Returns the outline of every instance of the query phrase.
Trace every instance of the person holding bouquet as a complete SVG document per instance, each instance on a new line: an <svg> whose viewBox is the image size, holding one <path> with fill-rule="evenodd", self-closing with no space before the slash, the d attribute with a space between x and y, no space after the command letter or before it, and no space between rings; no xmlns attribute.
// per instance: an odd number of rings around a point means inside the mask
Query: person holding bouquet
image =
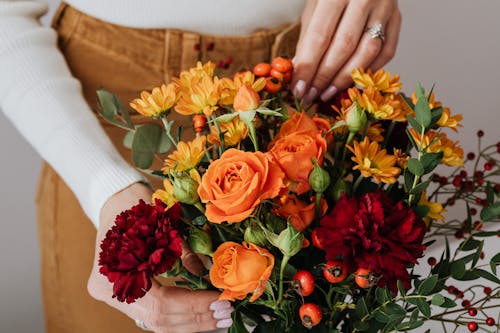
<svg viewBox="0 0 500 333"><path fill-rule="evenodd" d="M99 271L97 264L100 243L117 215L142 199L149 202L152 194L145 178L128 163L129 156L121 147L123 132L100 121L95 114L97 107L95 93L100 86L114 92L124 101L131 101L142 90L159 85L199 61L213 61L223 73L228 74L280 55L293 56L294 72L291 86L295 96L309 103L319 99L327 101L352 84L350 77L351 70L358 67L378 69L394 57L402 18L395 0L311 0L241 1L219 0L200 3L194 0L141 2L133 0L86 1L70 0L60 5L53 21L53 29L42 27L38 20L48 9L45 5L32 1L1 1L0 5L0 108L45 160L37 194L39 236L42 261L42 281L47 333L70 332L134 332L146 329L159 333L207 331L230 326L232 308L228 301L217 301L218 293L213 291L192 291L155 282L145 297L131 304L122 303L112 298L112 286ZM199 271L202 266L197 257L184 246L182 261L192 271ZM133 320L126 320L124 314Z"/></svg>

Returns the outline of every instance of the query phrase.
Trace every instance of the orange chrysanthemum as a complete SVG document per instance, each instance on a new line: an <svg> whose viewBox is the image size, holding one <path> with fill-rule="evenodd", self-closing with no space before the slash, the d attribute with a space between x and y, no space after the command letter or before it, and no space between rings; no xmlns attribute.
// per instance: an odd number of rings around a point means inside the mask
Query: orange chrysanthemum
<svg viewBox="0 0 500 333"><path fill-rule="evenodd" d="M257 92L261 91L264 87L266 83L265 78L260 78L256 79L254 74L250 71L244 71L235 74L233 79L227 78L220 79L221 91L220 105L229 105L233 104L234 99L239 89L243 86L250 86L253 90Z"/></svg>
<svg viewBox="0 0 500 333"><path fill-rule="evenodd" d="M159 87L154 88L151 93L146 91L142 91L139 99L134 99L129 105L139 113L145 116L151 117L156 116L169 111L175 103L177 98L176 86L172 83L167 85L164 84Z"/></svg>
<svg viewBox="0 0 500 333"><path fill-rule="evenodd" d="M203 64L198 61L196 67L191 68L186 71L182 71L179 76L179 78L173 78L174 83L178 86L181 91L188 91L194 85L198 84L205 77L209 78L213 78L214 75L215 65L214 63L210 62Z"/></svg>
<svg viewBox="0 0 500 333"><path fill-rule="evenodd" d="M385 71L380 69L374 73L370 69L366 72L362 69L355 69L351 74L352 79L356 84L364 89L371 88L377 91L384 93L395 93L402 88L402 84L399 80L399 75L390 76L390 72Z"/></svg>
<svg viewBox="0 0 500 333"><path fill-rule="evenodd" d="M394 95L390 94L383 95L372 87L369 87L361 92L356 88L352 88L348 90L349 96L353 102L355 101L376 119L383 120L406 121L406 115L404 111L401 107L400 102Z"/></svg>
<svg viewBox="0 0 500 333"><path fill-rule="evenodd" d="M463 126L459 123L461 122L463 118L461 114L459 114L451 116L451 112L449 108L445 107L440 118L437 123L440 127L448 127L457 132L457 127L461 127Z"/></svg>
<svg viewBox="0 0 500 333"><path fill-rule="evenodd" d="M228 122L224 122L219 125L221 133L224 133L224 141L226 146L235 146L239 144L243 140L247 137L248 133L248 128L238 117L234 117L232 121ZM211 126L211 133L207 137L208 142L212 144L221 145L220 138L216 126Z"/></svg>
<svg viewBox="0 0 500 333"><path fill-rule="evenodd" d="M382 127L382 123L374 123L368 128L367 135L370 141L381 142L385 141L384 140L384 136L381 134L386 130ZM363 129L359 131L361 133L365 130Z"/></svg>
<svg viewBox="0 0 500 333"><path fill-rule="evenodd" d="M205 147L206 143L206 136L200 136L187 143L182 141L178 143L177 150L171 153L164 162L164 166L161 170L167 175L171 170L176 172L180 172L184 171L189 170L197 166L203 157L206 151Z"/></svg>
<svg viewBox="0 0 500 333"><path fill-rule="evenodd" d="M388 154L385 149L381 150L377 142L370 142L366 136L364 141L360 143L354 140L354 147L348 146L347 147L354 155L351 159L358 164L353 167L354 170L359 170L364 177L372 177L375 181L385 183L391 184L395 182L401 171L398 167L395 166L397 161L396 157Z"/></svg>
<svg viewBox="0 0 500 333"><path fill-rule="evenodd" d="M156 198L166 204L165 210L167 210L171 208L174 204L178 202L178 201L175 197L173 191L174 190L173 186L170 181L171 180L165 179L163 182L164 189L159 189L154 192L152 196L152 201L154 202Z"/></svg>
<svg viewBox="0 0 500 333"><path fill-rule="evenodd" d="M175 107L175 111L183 115L204 114L207 116L212 116L213 111L217 109L217 105L220 97L220 88L219 81L217 77L212 78L206 75L199 78L197 82L188 87L184 87L177 104Z"/></svg>
<svg viewBox="0 0 500 333"><path fill-rule="evenodd" d="M442 204L441 203L433 202L428 201L427 195L425 191L422 194L418 205L421 206L425 206L429 207L429 211L425 217L423 217L423 220L426 224L428 227L432 220L440 220L444 222L446 218L441 214L448 211L447 210L443 208Z"/></svg>
<svg viewBox="0 0 500 333"><path fill-rule="evenodd" d="M408 160L411 158L407 154L400 149L394 148L393 151L393 153L397 160L397 164L401 169L405 169L407 168Z"/></svg>

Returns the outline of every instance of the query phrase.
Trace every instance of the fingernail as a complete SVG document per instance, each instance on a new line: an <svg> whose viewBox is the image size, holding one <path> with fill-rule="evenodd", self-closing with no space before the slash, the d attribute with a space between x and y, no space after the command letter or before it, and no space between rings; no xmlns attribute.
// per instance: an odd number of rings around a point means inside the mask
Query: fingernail
<svg viewBox="0 0 500 333"><path fill-rule="evenodd" d="M301 80L299 80L296 84L293 90L293 93L296 98L302 98L305 92L306 86L306 85L305 81Z"/></svg>
<svg viewBox="0 0 500 333"><path fill-rule="evenodd" d="M211 303L209 308L213 311L217 311L231 308L231 304L229 301L225 300L218 300Z"/></svg>
<svg viewBox="0 0 500 333"><path fill-rule="evenodd" d="M228 318L230 319L226 319L218 321L216 325L217 328L227 328L231 327L232 323L233 323L232 319Z"/></svg>
<svg viewBox="0 0 500 333"><path fill-rule="evenodd" d="M294 56L291 60L293 66L296 66L296 59Z"/></svg>
<svg viewBox="0 0 500 333"><path fill-rule="evenodd" d="M228 309L218 310L213 313L213 317L216 319L227 319L231 317L231 314L234 310L234 308L230 308Z"/></svg>
<svg viewBox="0 0 500 333"><path fill-rule="evenodd" d="M332 98L337 92L338 91L337 87L333 86L328 87L321 95L320 97L323 102L325 102Z"/></svg>
<svg viewBox="0 0 500 333"><path fill-rule="evenodd" d="M311 87L309 91L304 98L304 102L308 104L312 104L312 103L316 98L318 94L318 90L315 87Z"/></svg>

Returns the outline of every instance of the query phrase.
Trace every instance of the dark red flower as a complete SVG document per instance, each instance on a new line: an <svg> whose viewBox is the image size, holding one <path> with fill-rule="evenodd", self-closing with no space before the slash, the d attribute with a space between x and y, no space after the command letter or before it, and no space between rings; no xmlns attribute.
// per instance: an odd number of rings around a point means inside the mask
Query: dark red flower
<svg viewBox="0 0 500 333"><path fill-rule="evenodd" d="M407 289L409 286L409 274L407 269L410 264L417 262L417 258L422 257L425 247L422 243L426 228L424 222L416 216L413 210L407 207L401 202L395 203L382 192L367 193L359 198L343 196L330 213L322 218L317 232L319 240L325 251L327 260L336 260L341 259L348 264L351 264L351 271L360 268L366 268L381 276L378 286L388 285L391 290L396 291L396 283L399 279Z"/></svg>
<svg viewBox="0 0 500 333"><path fill-rule="evenodd" d="M142 199L137 205L123 212L116 217L115 224L107 233L101 244L101 250L99 257L100 273L106 276L113 285L113 297L117 297L118 301L130 303L143 296L152 286L151 280L154 276L170 270L182 253L180 236L176 227L180 216L180 205L178 204L165 211L165 207L158 199L155 206L146 204Z"/></svg>

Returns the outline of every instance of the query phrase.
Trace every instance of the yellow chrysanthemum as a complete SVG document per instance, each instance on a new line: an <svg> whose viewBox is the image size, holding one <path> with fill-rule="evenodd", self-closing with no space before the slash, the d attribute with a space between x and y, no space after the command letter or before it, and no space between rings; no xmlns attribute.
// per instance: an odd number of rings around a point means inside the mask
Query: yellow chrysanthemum
<svg viewBox="0 0 500 333"><path fill-rule="evenodd" d="M161 170L167 175L171 170L175 172L180 172L184 171L189 170L197 166L203 157L206 151L205 147L206 143L206 136L200 136L187 143L182 141L178 143L177 150L171 153L164 162L164 166Z"/></svg>
<svg viewBox="0 0 500 333"><path fill-rule="evenodd" d="M178 202L173 193L173 186L169 179L165 179L163 182L164 189L159 189L154 192L152 196L153 201L153 203L156 198L166 204L166 210L170 209L174 204Z"/></svg>
<svg viewBox="0 0 500 333"><path fill-rule="evenodd" d="M222 78L220 81L221 88L221 92L220 105L229 105L233 104L234 98L241 86L250 86L257 92L261 91L264 87L266 83L265 78L261 78L255 79L255 75L250 71L243 71L235 74L233 79L227 78Z"/></svg>
<svg viewBox="0 0 500 333"><path fill-rule="evenodd" d="M459 123L461 122L463 118L461 114L459 114L452 116L451 115L450 109L445 107L440 118L437 123L440 127L448 127L457 132L456 126L457 127L461 127L463 126Z"/></svg>
<svg viewBox="0 0 500 333"><path fill-rule="evenodd" d="M380 69L374 73L370 69L366 72L362 69L355 69L351 74L352 79L356 84L364 89L371 88L378 91L385 93L395 93L402 88L402 84L399 80L399 75L390 76L390 72Z"/></svg>
<svg viewBox="0 0 500 333"><path fill-rule="evenodd" d="M222 133L224 133L224 141L226 146L236 146L247 137L248 133L248 129L246 125L237 117L232 120L233 121L221 123L219 126ZM220 138L217 131L216 126L211 126L211 133L207 137L207 141L212 144L221 145Z"/></svg>
<svg viewBox="0 0 500 333"><path fill-rule="evenodd" d="M172 83L167 85L164 84L159 87L154 88L151 93L145 91L141 92L140 98L133 100L129 105L139 113L145 116L151 117L159 115L166 112L170 110L175 103L177 98L176 86Z"/></svg>
<svg viewBox="0 0 500 333"><path fill-rule="evenodd" d="M350 151L354 153L352 160L358 164L352 168L355 170L359 170L364 177L372 177L375 181L385 183L391 184L395 182L401 171L401 169L395 166L396 164L396 157L388 154L385 149L381 150L377 142L370 142L366 136L364 141L360 143L354 140L354 147L347 146Z"/></svg>
<svg viewBox="0 0 500 333"><path fill-rule="evenodd" d="M213 78L214 74L215 64L211 62L208 62L204 64L198 61L196 67L191 68L186 71L182 71L179 76L179 78L173 78L174 83L183 91L188 91L192 86L198 84L204 77Z"/></svg>
<svg viewBox="0 0 500 333"><path fill-rule="evenodd" d="M400 149L394 148L393 151L393 153L397 160L397 164L401 169L405 169L407 168L408 160L411 158L407 154Z"/></svg>
<svg viewBox="0 0 500 333"><path fill-rule="evenodd" d="M442 163L449 166L463 166L463 159L464 153L462 148L458 144L458 142L453 142L447 137L445 133L438 133L434 131L428 131L424 136L422 141L420 135L414 129L410 129L410 133L415 142L418 146L422 145L422 148L431 153L443 152Z"/></svg>
<svg viewBox="0 0 500 333"><path fill-rule="evenodd" d="M384 136L381 134L385 131L381 123L373 123L368 129L367 134L366 134L370 141L381 142L385 141L384 140ZM364 130L365 129L361 129L359 133L362 134Z"/></svg>
<svg viewBox="0 0 500 333"><path fill-rule="evenodd" d="M217 105L220 97L220 87L218 77L211 78L207 76L202 76L198 82L189 87L186 87L181 93L177 104L175 107L175 111L183 115L204 114L207 116L212 116L213 111L217 109Z"/></svg>
<svg viewBox="0 0 500 333"><path fill-rule="evenodd" d="M428 201L426 192L424 191L422 194L418 205L421 206L426 206L430 208L429 212L428 213L423 219L423 220L428 227L431 221L432 220L440 220L444 222L446 218L440 214L448 211L443 208L443 207L441 203L433 202Z"/></svg>
<svg viewBox="0 0 500 333"><path fill-rule="evenodd" d="M383 95L372 87L367 87L362 93L356 88L352 88L348 90L349 95L352 101L357 101L359 105L369 113L376 119L383 120L406 121L406 115L401 107L398 99L394 95L390 94Z"/></svg>

